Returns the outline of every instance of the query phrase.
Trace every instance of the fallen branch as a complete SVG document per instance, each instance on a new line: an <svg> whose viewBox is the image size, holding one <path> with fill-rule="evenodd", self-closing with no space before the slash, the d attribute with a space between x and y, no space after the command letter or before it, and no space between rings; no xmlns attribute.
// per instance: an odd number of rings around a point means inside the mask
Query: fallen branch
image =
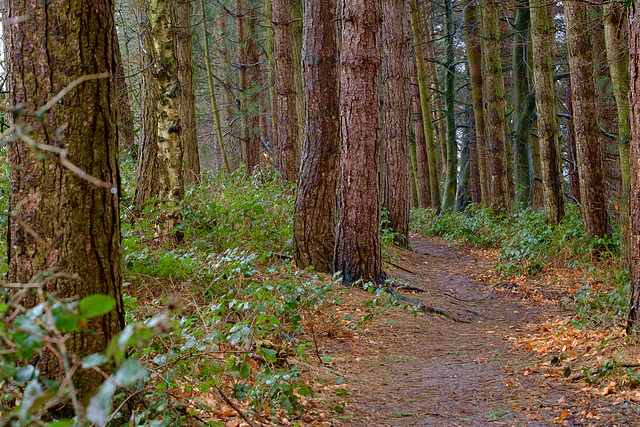
<svg viewBox="0 0 640 427"><path fill-rule="evenodd" d="M385 261L389 264L399 269L409 273L412 274L417 275L417 273L413 272L413 271L403 267L390 261Z"/></svg>
<svg viewBox="0 0 640 427"><path fill-rule="evenodd" d="M387 292L394 296L396 299L404 301L409 303L426 312L438 314L446 318L455 322L464 323L470 323L470 321L460 319L449 313L441 309L434 307L428 305L418 299L414 299L408 298L404 296L399 293L388 283L386 287Z"/></svg>
<svg viewBox="0 0 640 427"><path fill-rule="evenodd" d="M262 425L258 425L254 423L251 419L246 416L238 406L234 404L232 400L227 396L224 393L219 387L216 387L219 392L221 396L225 401L228 404L238 413L240 417L252 427L262 427Z"/></svg>

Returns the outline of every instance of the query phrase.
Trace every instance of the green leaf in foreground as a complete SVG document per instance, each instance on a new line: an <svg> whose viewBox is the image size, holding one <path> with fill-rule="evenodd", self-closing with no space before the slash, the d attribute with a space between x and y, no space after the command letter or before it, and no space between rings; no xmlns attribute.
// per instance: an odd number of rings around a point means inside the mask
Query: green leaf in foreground
<svg viewBox="0 0 640 427"><path fill-rule="evenodd" d="M96 294L83 298L79 303L79 308L81 313L85 319L91 318L108 313L116 307L116 301L113 297L104 295Z"/></svg>

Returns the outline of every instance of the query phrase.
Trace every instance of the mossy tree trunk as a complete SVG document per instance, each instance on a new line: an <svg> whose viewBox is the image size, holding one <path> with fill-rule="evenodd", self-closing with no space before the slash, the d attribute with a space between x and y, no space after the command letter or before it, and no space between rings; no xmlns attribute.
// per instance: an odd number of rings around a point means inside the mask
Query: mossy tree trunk
<svg viewBox="0 0 640 427"><path fill-rule="evenodd" d="M409 241L410 163L410 103L411 93L409 67L410 63L409 50L409 28L407 20L406 0L388 0L383 3L383 27L382 31L383 47L383 111L382 182L382 205L387 209L390 228L396 233L396 243L404 247L408 247Z"/></svg>
<svg viewBox="0 0 640 427"><path fill-rule="evenodd" d="M629 181L630 177L629 152L630 127L629 120L629 65L628 42L628 24L625 3L618 1L607 3L603 6L605 37L608 64L616 101L618 118L618 144L620 160L621 178L620 211L620 226L621 260L623 268L629 268Z"/></svg>
<svg viewBox="0 0 640 427"><path fill-rule="evenodd" d="M332 272L337 214L337 203L338 171L340 150L339 87L336 10L336 0L330 0L319 2L315 0L305 0L303 47L303 74L305 102L307 106L306 119L305 141L294 212L294 247L296 263L301 269L313 265L316 270L324 272Z"/></svg>
<svg viewBox="0 0 640 427"><path fill-rule="evenodd" d="M334 260L334 271L342 273L343 283L348 286L356 284L361 280L380 284L384 278L381 261L380 224L380 118L379 87L381 63L380 53L382 16L381 9L381 0L343 0L340 86L340 114L342 137L340 166L341 178L339 194L340 204Z"/></svg>
<svg viewBox="0 0 640 427"><path fill-rule="evenodd" d="M541 160L541 176L543 183L543 202L547 221L552 224L558 224L565 216L562 182L558 119L556 112L556 96L554 88L553 65L551 55L551 47L555 33L549 23L549 9L542 0L530 0L532 55L536 58L533 62L534 82L536 90L536 100L539 148Z"/></svg>
<svg viewBox="0 0 640 427"><path fill-rule="evenodd" d="M38 282L46 272L61 272L69 275L46 281L42 288L61 299L79 299L94 294L111 295L117 302L114 311L90 321L86 332L74 332L65 339L65 347L72 356L72 363L90 354L104 352L111 338L124 327L121 275L118 146L116 65L116 35L114 21L114 3L109 0L70 0L63 2L40 2L36 5L22 0L10 0L7 17L13 23L6 26L10 63L12 101L24 111L37 111L73 82L88 75L107 73L109 78L92 79L79 84L46 111L42 117L21 115L16 118L16 124L23 129L32 128L29 136L45 149L33 150L20 140L10 143L11 176L10 211L16 215L8 220L8 281L17 283ZM96 371L79 368L72 381L81 395L85 395L103 380ZM58 379L63 369L58 357L50 351L45 351L37 364L43 378ZM68 161L103 183L98 186L61 165L60 149L65 151ZM23 303L28 306L39 302L32 293Z"/></svg>
<svg viewBox="0 0 640 427"><path fill-rule="evenodd" d="M484 86L483 88L484 102L486 110L485 123L485 134L487 141L488 153L490 168L490 184L491 204L494 209L506 209L508 205L507 169L505 163L505 118L506 112L504 92L504 84L501 60L501 39L498 14L499 6L495 0L481 0L482 9L483 37L482 42Z"/></svg>

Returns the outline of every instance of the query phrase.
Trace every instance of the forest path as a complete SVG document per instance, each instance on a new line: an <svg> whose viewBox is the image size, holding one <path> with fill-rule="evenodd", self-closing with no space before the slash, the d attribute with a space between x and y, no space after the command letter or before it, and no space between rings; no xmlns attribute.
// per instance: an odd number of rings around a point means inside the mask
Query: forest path
<svg viewBox="0 0 640 427"><path fill-rule="evenodd" d="M535 354L523 352L513 344L513 339L557 313L562 296L551 294L546 304L526 304L508 293L495 290L491 285L499 280L494 272L495 254L473 249L452 249L445 239L415 237L410 240L413 251L399 250L393 255L393 266L387 269L388 276L424 289L425 293L403 294L444 310L467 322L454 322L437 315L430 314L414 316L404 308L394 308L373 317L372 323L354 335L325 341L320 350L333 358L332 371L345 380L344 388L347 392L345 413L335 419L334 426L453 426L460 425L483 426L508 425L512 426L581 425L635 425L640 422L629 412L596 395L586 396L580 389L582 384L547 378L532 368L536 362ZM343 311L357 310L370 295L358 290L349 291Z"/></svg>

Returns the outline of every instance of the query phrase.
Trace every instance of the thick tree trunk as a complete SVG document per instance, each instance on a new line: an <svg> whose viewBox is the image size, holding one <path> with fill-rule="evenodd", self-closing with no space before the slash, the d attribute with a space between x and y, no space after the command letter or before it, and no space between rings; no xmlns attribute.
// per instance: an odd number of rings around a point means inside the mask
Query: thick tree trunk
<svg viewBox="0 0 640 427"><path fill-rule="evenodd" d="M341 85L340 111L342 142L340 166L341 170L341 179L339 196L340 204L334 260L334 270L342 273L343 283L348 286L356 284L361 280L380 284L384 278L381 263L380 224L380 129L379 86L381 63L380 52L382 15L381 10L381 0L343 0L343 19L340 81Z"/></svg>
<svg viewBox="0 0 640 427"><path fill-rule="evenodd" d="M559 128L555 104L556 106L551 49L552 43L555 33L549 23L548 9L542 0L530 0L531 22L531 40L533 57L536 58L533 62L534 82L536 90L536 98L538 133L538 139L541 156L541 178L543 182L543 200L546 218L552 224L557 224L565 217L562 183L560 147L559 140Z"/></svg>
<svg viewBox="0 0 640 427"><path fill-rule="evenodd" d="M305 0L303 65L304 93L307 104L305 142L295 205L294 218L294 249L297 266L304 269L312 264L317 271L332 272L335 241L335 232L337 209L337 198L338 166L340 150L340 127L338 94L339 89L336 11L335 0L318 2L314 0Z"/></svg>
<svg viewBox="0 0 640 427"><path fill-rule="evenodd" d="M628 27L627 16L624 3L617 1L603 6L606 50L607 50L607 60L617 107L618 119L618 145L620 160L621 177L620 214L621 263L624 269L629 267L629 183L630 176L629 151L630 126L629 121L629 66L628 43Z"/></svg>
<svg viewBox="0 0 640 427"><path fill-rule="evenodd" d="M490 203L490 174L488 164L488 159L485 134L485 118L483 102L482 50L478 35L480 24L478 21L478 12L475 0L466 0L464 11L466 52L469 71L475 129L476 148L478 155L478 170L480 183L481 199L476 203Z"/></svg>
<svg viewBox="0 0 640 427"><path fill-rule="evenodd" d="M640 323L640 12L636 3L632 3L629 7L629 38L630 110L630 210L630 246L631 297L628 324L628 331L638 336Z"/></svg>
<svg viewBox="0 0 640 427"><path fill-rule="evenodd" d="M486 111L485 124L485 134L487 141L488 153L490 168L490 185L491 203L494 209L507 209L508 205L507 169L505 165L505 109L504 84L501 60L500 34L498 14L499 5L493 0L481 0L484 37L482 41L484 85L483 90Z"/></svg>
<svg viewBox="0 0 640 427"><path fill-rule="evenodd" d="M19 129L33 128L28 135L42 147L34 150L18 139L10 144L11 177L10 212L16 215L9 219L8 236L9 281L17 283L40 282L45 272L60 272L69 276L47 280L43 288L60 299L79 299L94 294L104 294L114 297L117 303L114 311L89 321L88 332L75 332L65 339L64 346L75 362L90 354L105 351L110 339L124 327L121 278L120 225L118 194L119 181L117 128L116 39L114 20L114 3L109 0L74 0L33 4L22 0L12 0L8 2L10 24L3 28L8 32L12 101L24 111L36 112L77 79L90 75L107 73L108 78L92 79L78 85L43 113L43 121L32 115L17 115L15 122ZM59 379L63 368L57 356L46 350L38 362L41 378ZM97 386L103 379L96 371L79 369L72 380L82 396ZM98 185L62 166L60 150L64 150L69 161L102 183ZM26 307L37 303L35 293L22 301ZM65 37L51 37L58 33Z"/></svg>
<svg viewBox="0 0 640 427"><path fill-rule="evenodd" d="M297 182L299 173L298 152L298 119L296 107L297 96L295 88L295 83L293 57L293 44L291 28L291 13L289 0L273 0L272 8L273 18L275 73L275 108L274 112L276 119L275 145L274 149L278 163L278 168L284 180L291 183Z"/></svg>
<svg viewBox="0 0 640 427"><path fill-rule="evenodd" d="M383 115L383 143L382 205L387 208L390 228L396 233L396 243L404 247L408 247L409 229L410 149L409 145L410 135L410 99L411 95L409 67L409 28L407 20L406 0L388 0L383 3L383 76L384 80Z"/></svg>
<svg viewBox="0 0 640 427"><path fill-rule="evenodd" d="M425 128L423 122L420 93L417 76L415 60L412 66L413 71L412 76L412 108L413 126L416 151L417 175L418 202L420 207L425 208L432 207L431 198L429 163L425 138Z"/></svg>
<svg viewBox="0 0 640 427"><path fill-rule="evenodd" d="M602 171L602 160L599 140L600 128L599 130L596 103L597 99L593 74L592 48L589 37L589 33L584 30L588 27L589 18L587 9L588 5L578 0L566 0L564 4L567 37L574 113L573 114L577 153L578 172L580 177L581 209L585 227L589 235L603 237L610 234L610 228L606 208L606 201Z"/></svg>
<svg viewBox="0 0 640 427"><path fill-rule="evenodd" d="M191 14L192 10L191 0L175 0L175 29L176 57L178 68L178 73L180 101L179 106L181 131L180 136L183 149L184 175L184 180L186 184L191 186L199 184L201 179L200 163L196 127L195 97L193 77L193 67Z"/></svg>
<svg viewBox="0 0 640 427"><path fill-rule="evenodd" d="M446 141L446 174L442 210L449 211L454 208L456 200L456 188L458 167L457 156L456 122L455 117L455 56L454 35L455 31L453 17L452 0L445 0L445 6L446 26L447 30L446 37L445 95L446 125L447 136Z"/></svg>
<svg viewBox="0 0 640 427"><path fill-rule="evenodd" d="M515 198L516 204L522 207L528 207L532 205L533 199L533 182L535 175L532 164L530 143L531 137L531 118L535 106L535 102L530 87L530 66L527 59L530 17L527 0L520 0L518 6L514 23L513 67L514 87L513 93L514 107L514 152Z"/></svg>
<svg viewBox="0 0 640 427"><path fill-rule="evenodd" d="M438 163L432 118L431 104L426 73L424 65L422 46L423 42L420 30L420 23L416 0L409 0L410 13L414 47L414 51L416 62L417 77L420 95L420 100L426 146L429 168L429 182L431 197L431 205L434 210L440 211L440 192L437 162Z"/></svg>

